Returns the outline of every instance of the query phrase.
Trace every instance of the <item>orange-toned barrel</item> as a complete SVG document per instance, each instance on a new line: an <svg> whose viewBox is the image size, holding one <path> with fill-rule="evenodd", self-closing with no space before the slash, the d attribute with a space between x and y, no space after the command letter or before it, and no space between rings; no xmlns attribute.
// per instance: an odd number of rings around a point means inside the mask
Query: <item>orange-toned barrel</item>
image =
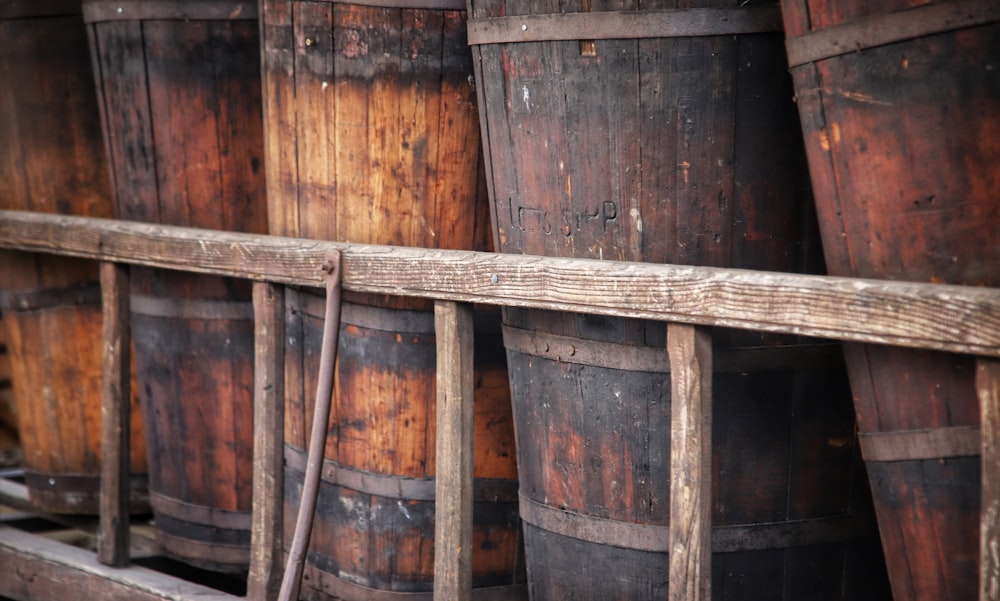
<svg viewBox="0 0 1000 601"><path fill-rule="evenodd" d="M255 3L219 1L199 2L97 1L84 2L97 76L106 139L110 153L116 217L124 219L255 233L266 232L261 124L258 27ZM249 281L133 268L131 302L133 337L141 398L146 416L150 469L150 497L158 539L171 556L214 570L241 572L249 562L252 461L253 326Z"/></svg>
<svg viewBox="0 0 1000 601"><path fill-rule="evenodd" d="M6 252L0 254L0 300L19 426L25 453L25 480L32 503L47 512L97 513L99 505L102 367L102 322L97 267L94 262L51 256ZM28 2L14 1L0 4L0 118L0 208L110 218L112 206L93 79L79 3L54 1ZM131 462L134 510L145 510L145 454L138 408L134 412Z"/></svg>
<svg viewBox="0 0 1000 601"><path fill-rule="evenodd" d="M266 0L263 5L264 91L270 233L318 239L433 248L487 250L489 222L471 58L466 42L464 2L306 2L295 0ZM379 598L428 598L433 585L435 368L434 318L426 301L347 294L342 318L335 402L303 590L310 596L351 600ZM521 567L513 431L503 351L499 339L499 316L496 311L478 316L493 325L476 325L475 474L478 485L472 558L474 587L497 587L518 582ZM298 505L316 377L323 299L302 291L289 294L286 359L285 502L286 525L290 527ZM491 593L524 593L523 587Z"/></svg>

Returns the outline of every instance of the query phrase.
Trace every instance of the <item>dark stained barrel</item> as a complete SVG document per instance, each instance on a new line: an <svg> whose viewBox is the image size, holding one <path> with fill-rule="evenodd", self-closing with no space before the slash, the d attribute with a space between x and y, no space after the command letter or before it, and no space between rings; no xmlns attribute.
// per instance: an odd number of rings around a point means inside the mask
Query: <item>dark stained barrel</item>
<svg viewBox="0 0 1000 601"><path fill-rule="evenodd" d="M84 3L95 62L118 218L176 225L256 233L266 232L259 66L259 38L255 4L243 2L92 2ZM249 561L252 461L253 327L249 282L222 278L134 268L131 299L133 336L141 397L147 420L150 468L150 493L158 539L169 554L192 564L220 571L244 571Z"/></svg>
<svg viewBox="0 0 1000 601"><path fill-rule="evenodd" d="M822 266L784 49L776 3L667 3L594 2L545 3L526 0L473 0L468 35L474 50L496 239L502 252L556 256L810 272L821 272ZM666 597L668 573L670 390L664 323L508 309L504 317L517 438L521 517L524 521L529 589L533 599L657 599ZM838 347L792 338L716 329L713 383L713 595L726 599L885 599L887 585L875 534L870 495L861 472L849 392Z"/></svg>
<svg viewBox="0 0 1000 601"><path fill-rule="evenodd" d="M267 0L263 3L264 91L270 233L318 239L431 248L487 250L490 230L471 57L466 43L464 2L339 3ZM322 482L304 579L303 596L320 599L429 598L433 586L436 356L432 314L428 301L347 293L342 321L337 381ZM517 507L513 427L498 312L483 311L476 324L475 473L477 484L473 561L474 587L498 587L524 581ZM302 291L289 294L286 359L286 543L297 511L317 373L323 299ZM523 594L523 586L493 590L492 594Z"/></svg>
<svg viewBox="0 0 1000 601"><path fill-rule="evenodd" d="M994 2L838 2L782 0L791 65L829 270L834 275L980 286L1000 286L1000 141L1000 5ZM852 343L845 348L865 458L894 595L897 600L951 600L976 598L978 589L980 489L979 410L974 385L974 357Z"/></svg>
<svg viewBox="0 0 1000 601"><path fill-rule="evenodd" d="M0 298L16 411L24 449L25 480L32 503L46 512L94 514L98 513L101 446L102 324L97 266L93 261L11 252L0 253ZM54 1L8 2L0 4L0 147L0 208L110 218L112 206L92 73L79 3ZM133 510L148 511L145 496L146 461L139 410L134 411L131 461Z"/></svg>

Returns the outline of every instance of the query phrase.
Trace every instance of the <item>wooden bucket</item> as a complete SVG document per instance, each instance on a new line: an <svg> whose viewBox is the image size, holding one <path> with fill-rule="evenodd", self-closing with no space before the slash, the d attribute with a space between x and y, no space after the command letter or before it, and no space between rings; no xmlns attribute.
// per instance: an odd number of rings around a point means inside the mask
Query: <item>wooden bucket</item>
<svg viewBox="0 0 1000 601"><path fill-rule="evenodd" d="M462 2L339 3L266 0L263 4L264 92L270 233L318 239L434 248L488 250L489 212L481 166L479 126ZM325 466L302 592L313 598L365 599L405 593L406 598L429 598L433 577L435 349L432 315L428 301L347 293L341 332L336 394ZM494 337L477 325L476 370L476 455L474 472L481 492L475 514L474 584L479 588L518 582L520 537L515 505L516 472L512 422L497 312L492 313ZM302 293L288 295L288 347L286 351L286 545L299 501L305 440L315 390L322 311L313 295ZM491 591L495 594L517 594L516 589Z"/></svg>
<svg viewBox="0 0 1000 601"><path fill-rule="evenodd" d="M97 266L94 262L5 251L0 254L0 293L19 427L25 452L26 483L32 503L46 512L94 514L98 513L101 446L102 324ZM53 1L47 2L5 2L0 9L0 102L0 208L110 218L111 203L92 74L87 55L87 41L78 3ZM132 422L132 510L145 511L145 452L138 409Z"/></svg>
<svg viewBox="0 0 1000 601"><path fill-rule="evenodd" d="M98 80L118 218L262 234L267 229L262 162L258 27L255 4L238 2L161 3L92 1L84 3ZM238 572L248 568L252 495L252 445L253 331L249 281L135 268L132 272L132 314L136 361L149 444L151 502L159 541L169 554L189 563L214 570Z"/></svg>
<svg viewBox="0 0 1000 601"><path fill-rule="evenodd" d="M436 357L433 314L349 303L343 306L337 381L319 498L303 586L307 598L367 599L388 593L409 593L404 599L428 599L433 585L434 534ZM515 454L507 373L498 328L491 334L481 325L477 325L474 452L475 481L473 579L475 587L495 587L496 598L516 598L523 587L512 586L521 543L517 512ZM290 541L301 492L318 370L318 357L323 321L323 299L306 292L288 294L285 429L285 540Z"/></svg>
<svg viewBox="0 0 1000 601"><path fill-rule="evenodd" d="M657 5L570 3L560 15L532 2L473 0L468 35L474 50L496 239L502 252L556 256L813 272L820 270L818 244L776 5L663 10ZM515 418L529 588L534 599L652 599L666 596L668 572L670 391L664 323L508 309L503 316ZM860 473L852 413L839 348L788 338L716 329L713 416L713 591L725 598L812 599L884 599L887 593L866 483Z"/></svg>
<svg viewBox="0 0 1000 601"><path fill-rule="evenodd" d="M791 64L829 270L834 275L983 286L1000 286L1000 244L996 226L1000 218L1000 75L1000 7L994 1L944 2L913 8L918 2L846 2L782 1ZM895 599L969 599L977 596L980 503L979 412L974 385L974 360L968 356L851 343L845 347L866 462Z"/></svg>

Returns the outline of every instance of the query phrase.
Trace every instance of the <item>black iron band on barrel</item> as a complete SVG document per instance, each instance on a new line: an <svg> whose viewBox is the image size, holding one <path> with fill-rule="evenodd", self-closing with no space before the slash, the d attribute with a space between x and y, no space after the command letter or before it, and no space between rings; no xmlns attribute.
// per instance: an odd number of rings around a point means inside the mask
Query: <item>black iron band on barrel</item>
<svg viewBox="0 0 1000 601"><path fill-rule="evenodd" d="M613 11L543 14L475 19L468 20L468 39L470 45L477 45L524 42L694 37L783 32L781 17L777 4L729 9L708 8L637 11Z"/></svg>
<svg viewBox="0 0 1000 601"><path fill-rule="evenodd" d="M893 13L875 16L819 30L789 39L786 43L789 65L793 67L834 57L899 42L954 30L984 25L1000 21L1000 4L994 0L965 0L942 4L932 4Z"/></svg>
<svg viewBox="0 0 1000 601"><path fill-rule="evenodd" d="M140 1L93 1L85 3L83 7L84 22L88 23L127 20L253 20L258 19L257 2L208 1L198 0L187 2L144 0Z"/></svg>
<svg viewBox="0 0 1000 601"><path fill-rule="evenodd" d="M959 457L972 457L981 455L981 431L979 426L955 426L939 428L904 431L872 432L859 432L859 441L864 461L883 462L915 460L935 460Z"/></svg>
<svg viewBox="0 0 1000 601"><path fill-rule="evenodd" d="M732 526L713 527L712 538L712 552L731 552L788 548L803 545L838 542L859 538L870 531L873 518L854 516L836 516L824 518ZM524 522L549 532L594 543L641 551L665 553L669 551L669 526L633 523L590 516L549 506L530 499L520 494L520 514Z"/></svg>

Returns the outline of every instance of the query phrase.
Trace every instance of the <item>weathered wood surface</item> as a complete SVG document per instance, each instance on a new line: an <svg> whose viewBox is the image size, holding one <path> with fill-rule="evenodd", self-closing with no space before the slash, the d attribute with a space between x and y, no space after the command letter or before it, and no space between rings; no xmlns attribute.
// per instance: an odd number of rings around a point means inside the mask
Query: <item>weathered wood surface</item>
<svg viewBox="0 0 1000 601"><path fill-rule="evenodd" d="M436 456L440 458L436 480L434 587L434 599L441 601L470 601L472 593L472 583L473 431L473 394L474 390L473 347L473 322L472 305L439 300L435 305L435 331L437 343L437 357Z"/></svg>
<svg viewBox="0 0 1000 601"><path fill-rule="evenodd" d="M275 599L280 586L282 567L282 533L283 435L284 363L284 288L267 282L254 282L253 294L255 321L254 420L253 518L251 540L251 554L247 596L250 601L265 601Z"/></svg>
<svg viewBox="0 0 1000 601"><path fill-rule="evenodd" d="M946 350L1000 357L1000 291L993 289L799 275L729 269L516 256L460 251L427 250L311 241L117 221L41 215L24 212L0 211L0 246L317 287L322 285L319 269L329 248L344 252L344 287L349 290L402 294L450 300L599 313L793 333L832 338Z"/></svg>
<svg viewBox="0 0 1000 601"><path fill-rule="evenodd" d="M669 601L707 601L711 600L712 499L712 346L710 329L671 323L668 327L668 349L671 365L671 424L669 566Z"/></svg>
<svg viewBox="0 0 1000 601"><path fill-rule="evenodd" d="M1000 240L995 225L1000 217L1000 186L996 166L1000 158L1000 79L988 68L1000 59L1000 11L994 0L923 3L906 0L878 3L857 0L782 0L802 127L829 273L837 276L930 282L987 287L1000 286ZM886 461L865 457L896 601L948 601L974 598L978 567L979 455L974 442L963 450L939 449L937 458L926 452ZM916 432L954 433L978 427L980 411L974 388L975 364L971 358L899 348L851 344L845 346L860 434L870 440L904 439Z"/></svg>
<svg viewBox="0 0 1000 601"><path fill-rule="evenodd" d="M1000 523L1000 361L980 358L977 365L976 381L982 419L981 442L982 447L981 470L982 502L980 529L980 578L979 601L1000 601Z"/></svg>
<svg viewBox="0 0 1000 601"><path fill-rule="evenodd" d="M100 265L103 323L103 386L102 399L100 524L98 558L101 563L112 566L123 566L129 563L130 432L131 416L131 375L129 315L129 266L106 262Z"/></svg>
<svg viewBox="0 0 1000 601"><path fill-rule="evenodd" d="M124 570L101 565L92 552L49 540L5 526L0 526L0 589L0 596L26 601L47 601L53 599L100 599L104 601L232 601L240 598L144 568L134 566Z"/></svg>

